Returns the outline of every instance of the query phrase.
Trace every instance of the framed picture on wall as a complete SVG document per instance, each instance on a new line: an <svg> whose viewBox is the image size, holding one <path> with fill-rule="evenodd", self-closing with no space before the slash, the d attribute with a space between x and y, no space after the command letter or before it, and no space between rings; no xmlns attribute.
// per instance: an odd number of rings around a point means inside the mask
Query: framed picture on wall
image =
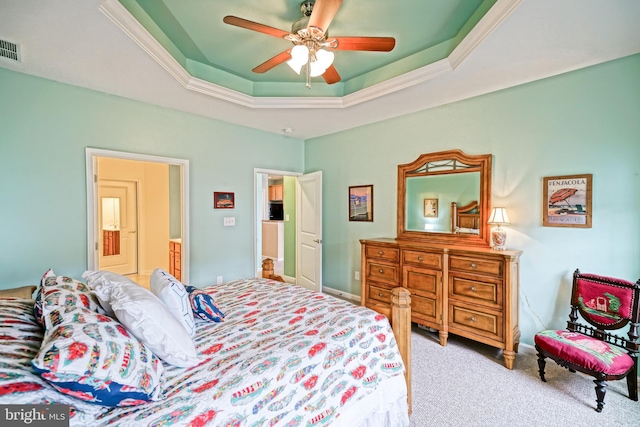
<svg viewBox="0 0 640 427"><path fill-rule="evenodd" d="M584 174L580 175L543 177L543 226L564 227L572 227L591 228L592 224L592 174Z"/></svg>
<svg viewBox="0 0 640 427"><path fill-rule="evenodd" d="M230 192L214 192L214 209L232 209L235 207L234 198L234 193Z"/></svg>
<svg viewBox="0 0 640 427"><path fill-rule="evenodd" d="M438 199L436 198L426 198L428 199L424 199L424 217L438 218Z"/></svg>
<svg viewBox="0 0 640 427"><path fill-rule="evenodd" d="M364 221L373 222L373 185L365 185L361 186L349 186L349 221Z"/></svg>

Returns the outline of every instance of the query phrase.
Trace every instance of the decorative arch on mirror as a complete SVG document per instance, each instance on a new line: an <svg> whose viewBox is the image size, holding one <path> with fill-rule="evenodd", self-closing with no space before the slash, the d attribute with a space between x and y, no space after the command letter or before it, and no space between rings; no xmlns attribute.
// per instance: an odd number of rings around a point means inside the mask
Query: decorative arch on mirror
<svg viewBox="0 0 640 427"><path fill-rule="evenodd" d="M491 198L492 154L468 155L458 149L420 155L414 162L398 165L397 226L398 239L439 244L490 247L490 227L488 223ZM478 229L461 228L456 226L455 213L458 206L474 206L474 213L479 214ZM430 212L426 212L426 206L420 206L423 200L429 205ZM434 199L440 208L433 211Z"/></svg>

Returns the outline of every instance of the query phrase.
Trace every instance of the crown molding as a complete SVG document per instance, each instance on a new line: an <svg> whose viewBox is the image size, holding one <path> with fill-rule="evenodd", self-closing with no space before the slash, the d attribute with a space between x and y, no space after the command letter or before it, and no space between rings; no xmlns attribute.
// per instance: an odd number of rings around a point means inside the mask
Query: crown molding
<svg viewBox="0 0 640 427"><path fill-rule="evenodd" d="M243 106L256 109L277 108L289 109L294 108L321 108L325 109L346 108L356 105L408 88L452 71L467 57L521 4L524 0L498 0L495 4L453 51L450 55L446 58L341 97L254 97L192 76L166 50L128 11L118 0L100 0L99 10L155 60L172 76L187 89Z"/></svg>
<svg viewBox="0 0 640 427"><path fill-rule="evenodd" d="M451 63L453 69L457 68L481 43L507 19L524 0L498 0L467 35L456 47L448 57Z"/></svg>

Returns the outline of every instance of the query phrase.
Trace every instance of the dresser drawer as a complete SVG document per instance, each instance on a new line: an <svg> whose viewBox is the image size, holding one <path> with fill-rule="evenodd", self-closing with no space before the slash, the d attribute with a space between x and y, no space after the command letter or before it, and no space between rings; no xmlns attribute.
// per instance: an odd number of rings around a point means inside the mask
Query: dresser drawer
<svg viewBox="0 0 640 427"><path fill-rule="evenodd" d="M466 257L451 255L449 262L449 268L452 270L457 270L476 273L488 274L501 277L503 274L503 262L499 260Z"/></svg>
<svg viewBox="0 0 640 427"><path fill-rule="evenodd" d="M439 308L437 299L419 296L412 293L411 298L411 312L413 321L427 321L432 322L438 325L442 323L441 315L441 311Z"/></svg>
<svg viewBox="0 0 640 427"><path fill-rule="evenodd" d="M426 252L411 250L402 250L402 257L403 263L407 264L407 263L420 265L436 269L442 269L442 256L441 254Z"/></svg>
<svg viewBox="0 0 640 427"><path fill-rule="evenodd" d="M382 303L389 304L390 306L391 299L392 289L384 287L384 285L380 286L376 284L370 284L369 287L367 296L368 300L375 300Z"/></svg>
<svg viewBox="0 0 640 427"><path fill-rule="evenodd" d="M456 304L450 304L449 311L449 321L452 333L457 329L484 336L491 339L499 341L503 341L503 317L501 313L497 312L476 310L476 309Z"/></svg>
<svg viewBox="0 0 640 427"><path fill-rule="evenodd" d="M367 280L381 281L393 285L398 285L399 281L399 269L397 265L386 264L377 262L368 259L366 267L367 269L366 274Z"/></svg>
<svg viewBox="0 0 640 427"><path fill-rule="evenodd" d="M500 279L484 278L481 280L471 275L466 275L459 273L449 277L449 294L450 298L455 299L465 300L469 302L495 306L494 308L502 308L502 282Z"/></svg>
<svg viewBox="0 0 640 427"><path fill-rule="evenodd" d="M375 246L367 245L365 248L365 253L367 258L374 258L386 260L392 262L399 262L399 249L391 247Z"/></svg>
<svg viewBox="0 0 640 427"><path fill-rule="evenodd" d="M409 266L405 266L403 269L403 285L409 289L412 294L416 292L423 295L434 296L440 294L439 290L441 289L442 275L440 271L426 269Z"/></svg>

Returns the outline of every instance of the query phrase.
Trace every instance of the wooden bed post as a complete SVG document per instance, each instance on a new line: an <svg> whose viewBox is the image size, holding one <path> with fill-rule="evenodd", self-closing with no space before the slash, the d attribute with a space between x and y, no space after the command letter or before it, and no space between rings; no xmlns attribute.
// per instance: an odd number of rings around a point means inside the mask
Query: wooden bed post
<svg viewBox="0 0 640 427"><path fill-rule="evenodd" d="M391 313L392 327L405 367L405 379L407 387L407 401L410 414L412 410L411 379L411 321L410 292L405 288L399 287L393 289L391 299Z"/></svg>

